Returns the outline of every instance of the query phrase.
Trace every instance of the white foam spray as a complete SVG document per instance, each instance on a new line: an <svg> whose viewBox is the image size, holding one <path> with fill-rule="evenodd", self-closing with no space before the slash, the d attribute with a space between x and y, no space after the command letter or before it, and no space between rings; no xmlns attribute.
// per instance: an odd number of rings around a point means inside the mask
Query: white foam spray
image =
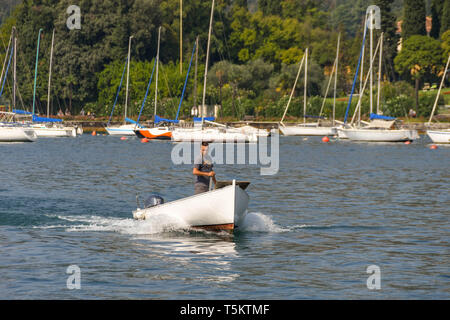
<svg viewBox="0 0 450 320"><path fill-rule="evenodd" d="M147 235L170 232L186 231L190 231L189 225L175 215L161 215L155 214L144 220L137 220L130 218L124 218L100 216L88 215L72 215L68 216L62 215L58 215L55 217L72 223L69 225L62 224L49 226L43 226L40 228L64 228L69 232L94 232L98 231L113 232L132 235ZM239 227L239 232L261 232L274 233L287 232L291 230L290 228L284 228L277 225L269 216L256 212L247 214L243 222Z"/></svg>

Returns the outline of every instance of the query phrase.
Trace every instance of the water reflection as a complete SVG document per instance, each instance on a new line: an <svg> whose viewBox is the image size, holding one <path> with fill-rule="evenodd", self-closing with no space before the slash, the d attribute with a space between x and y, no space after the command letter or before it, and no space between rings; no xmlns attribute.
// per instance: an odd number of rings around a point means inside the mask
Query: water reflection
<svg viewBox="0 0 450 320"><path fill-rule="evenodd" d="M175 232L153 235L142 235L134 236L132 240L137 249L144 255L150 258L156 258L162 260L166 264L173 266L183 266L183 271L182 273L192 271L196 281L217 283L226 282L232 282L238 278L239 274L233 271L231 262L239 256L233 236L228 234L216 234L200 231L189 231L182 234ZM183 274L185 280L190 279Z"/></svg>

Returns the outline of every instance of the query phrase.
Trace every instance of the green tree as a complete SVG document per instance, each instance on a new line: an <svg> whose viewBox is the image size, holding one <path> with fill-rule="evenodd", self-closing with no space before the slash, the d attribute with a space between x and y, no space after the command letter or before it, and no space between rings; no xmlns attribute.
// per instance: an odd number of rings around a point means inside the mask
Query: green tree
<svg viewBox="0 0 450 320"><path fill-rule="evenodd" d="M363 0L358 0L354 1L345 1L340 3L334 10L330 21L334 27L338 26L348 34L352 37L356 35L359 30L363 29L366 10L369 4L369 1Z"/></svg>
<svg viewBox="0 0 450 320"><path fill-rule="evenodd" d="M440 33L441 25L441 20L442 16L443 6L442 0L432 0L431 5L432 29L431 27L430 36L431 36L436 39L439 39L441 32Z"/></svg>
<svg viewBox="0 0 450 320"><path fill-rule="evenodd" d="M445 1L443 5L442 14L440 24L441 22L441 27L440 31L441 35L448 30L450 30L450 0L443 0Z"/></svg>
<svg viewBox="0 0 450 320"><path fill-rule="evenodd" d="M444 49L444 57L448 57L448 56L450 53L450 30L449 30L444 33L443 32L442 39L442 46L441 44L443 51Z"/></svg>
<svg viewBox="0 0 450 320"><path fill-rule="evenodd" d="M426 22L426 6L424 0L404 0L404 19L402 25L402 35L403 41L414 35L426 35L426 30L425 26Z"/></svg>
<svg viewBox="0 0 450 320"><path fill-rule="evenodd" d="M394 60L397 54L397 49L399 40L399 36L397 33L397 27L396 22L397 20L394 14L392 14L391 9L392 1L388 0L376 0L375 5L379 6L381 13L381 30L384 34L384 47L383 51L384 59L385 63L384 64L385 68L384 73L388 75L391 80L395 80L396 78L394 66Z"/></svg>
<svg viewBox="0 0 450 320"><path fill-rule="evenodd" d="M419 96L418 96L420 81L425 77L431 75L438 75L444 66L443 57L443 50L439 41L426 36L415 35L406 40L403 45L403 48L395 59L395 67L399 74L414 81L415 81L415 89L416 111L419 109Z"/></svg>
<svg viewBox="0 0 450 320"><path fill-rule="evenodd" d="M11 16L14 10L14 7L20 3L22 1L20 0L7 0L0 2L0 25L10 16Z"/></svg>
<svg viewBox="0 0 450 320"><path fill-rule="evenodd" d="M258 9L262 11L265 15L280 15L281 13L281 5L279 0L258 0Z"/></svg>

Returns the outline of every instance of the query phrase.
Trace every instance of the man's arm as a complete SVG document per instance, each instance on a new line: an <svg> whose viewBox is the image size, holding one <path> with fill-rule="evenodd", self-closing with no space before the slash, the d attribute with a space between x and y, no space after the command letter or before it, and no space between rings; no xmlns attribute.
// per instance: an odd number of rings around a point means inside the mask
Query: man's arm
<svg viewBox="0 0 450 320"><path fill-rule="evenodd" d="M209 177L213 177L214 182L215 180L215 173L214 171L208 172L203 172L198 169L194 167L193 171L193 175Z"/></svg>

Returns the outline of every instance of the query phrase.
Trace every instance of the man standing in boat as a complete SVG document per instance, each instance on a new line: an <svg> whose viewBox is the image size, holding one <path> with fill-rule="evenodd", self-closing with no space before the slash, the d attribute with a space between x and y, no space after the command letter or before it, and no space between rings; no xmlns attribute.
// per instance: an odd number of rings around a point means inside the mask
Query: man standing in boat
<svg viewBox="0 0 450 320"><path fill-rule="evenodd" d="M195 159L193 173L195 177L195 194L198 194L209 191L210 183L211 180L216 184L215 172L213 170L213 165L211 157L208 154L209 142L202 142L201 146L200 155Z"/></svg>

